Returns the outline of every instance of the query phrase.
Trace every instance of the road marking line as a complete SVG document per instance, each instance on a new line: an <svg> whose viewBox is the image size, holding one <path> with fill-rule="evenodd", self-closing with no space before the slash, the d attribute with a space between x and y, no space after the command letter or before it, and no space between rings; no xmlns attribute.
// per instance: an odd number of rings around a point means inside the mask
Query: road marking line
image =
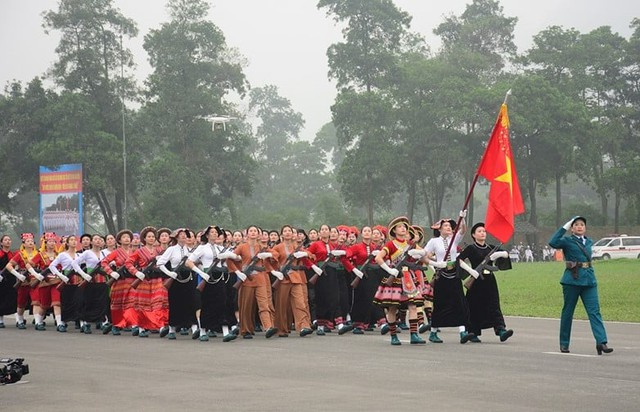
<svg viewBox="0 0 640 412"><path fill-rule="evenodd" d="M598 356L596 355L592 355L578 354L570 353L552 352L541 352L544 354L558 355L567 356L584 357L588 357L593 358Z"/></svg>

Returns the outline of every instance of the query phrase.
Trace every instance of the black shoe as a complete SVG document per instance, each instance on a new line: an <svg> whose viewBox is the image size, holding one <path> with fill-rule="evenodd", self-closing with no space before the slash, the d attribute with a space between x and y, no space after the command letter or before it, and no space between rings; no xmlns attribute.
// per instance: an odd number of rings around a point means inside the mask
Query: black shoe
<svg viewBox="0 0 640 412"><path fill-rule="evenodd" d="M313 330L309 328L303 328L300 332L300 337L303 337L313 333Z"/></svg>
<svg viewBox="0 0 640 412"><path fill-rule="evenodd" d="M613 348L609 348L606 343L602 343L604 344L597 344L596 346L597 354L600 355L603 353L609 353L613 352Z"/></svg>
<svg viewBox="0 0 640 412"><path fill-rule="evenodd" d="M133 327L132 329L131 327L131 332L134 337L139 335L139 327Z"/></svg>
<svg viewBox="0 0 640 412"><path fill-rule="evenodd" d="M359 328L354 328L352 333L358 335L363 335L364 333L363 329Z"/></svg>
<svg viewBox="0 0 640 412"><path fill-rule="evenodd" d="M277 333L278 329L274 327L270 327L266 332L265 337L268 339L275 335Z"/></svg>
<svg viewBox="0 0 640 412"><path fill-rule="evenodd" d="M200 329L195 329L195 331L192 331L191 337L193 341L199 338L200 336Z"/></svg>
<svg viewBox="0 0 640 412"><path fill-rule="evenodd" d="M353 330L353 325L345 325L338 329L338 334L341 335L342 335Z"/></svg>
<svg viewBox="0 0 640 412"><path fill-rule="evenodd" d="M253 339L253 337L251 333L248 332L243 335L243 339Z"/></svg>
<svg viewBox="0 0 640 412"><path fill-rule="evenodd" d="M102 327L102 331L103 335L106 335L110 333L113 327L114 326L110 323L104 323Z"/></svg>
<svg viewBox="0 0 640 412"><path fill-rule="evenodd" d="M475 335L474 333L470 333L465 331L466 332L460 332L460 343L463 344L467 343L470 340L474 337L475 337Z"/></svg>
<svg viewBox="0 0 640 412"><path fill-rule="evenodd" d="M169 332L170 328L165 326L166 327L161 328L160 333L159 331L159 336L160 338L164 338Z"/></svg>
<svg viewBox="0 0 640 412"><path fill-rule="evenodd" d="M505 330L501 331L500 336L500 342L504 342L511 337L514 333L514 331L510 329L509 330Z"/></svg>
<svg viewBox="0 0 640 412"><path fill-rule="evenodd" d="M288 333L284 333L282 334L278 334L278 337L282 338L286 338L290 335Z"/></svg>
<svg viewBox="0 0 640 412"><path fill-rule="evenodd" d="M560 352L563 353L570 353L569 347L567 346L560 346Z"/></svg>
<svg viewBox="0 0 640 412"><path fill-rule="evenodd" d="M185 336L189 334L188 328L181 328L179 332L181 334L179 335Z"/></svg>
<svg viewBox="0 0 640 412"><path fill-rule="evenodd" d="M240 331L239 327L236 327L231 329L230 333L236 336L239 336Z"/></svg>

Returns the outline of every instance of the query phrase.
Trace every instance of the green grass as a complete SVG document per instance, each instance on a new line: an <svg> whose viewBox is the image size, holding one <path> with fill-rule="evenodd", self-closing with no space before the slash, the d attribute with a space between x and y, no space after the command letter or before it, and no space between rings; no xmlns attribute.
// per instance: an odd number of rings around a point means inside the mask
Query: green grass
<svg viewBox="0 0 640 412"><path fill-rule="evenodd" d="M563 304L562 291L559 281L564 269L564 262L538 262L534 263L516 263L511 271L497 272L502 311L504 315L559 318ZM621 259L615 260L593 262L596 274L602 316L605 321L617 321L640 322L640 260ZM580 300L574 316L575 319L588 319Z"/></svg>

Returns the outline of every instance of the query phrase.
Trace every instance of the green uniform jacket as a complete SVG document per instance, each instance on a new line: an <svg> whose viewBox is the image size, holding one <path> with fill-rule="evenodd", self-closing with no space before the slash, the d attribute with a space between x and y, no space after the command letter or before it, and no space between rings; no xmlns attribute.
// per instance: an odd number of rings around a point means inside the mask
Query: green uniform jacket
<svg viewBox="0 0 640 412"><path fill-rule="evenodd" d="M591 249L593 242L590 238L585 238L587 243L583 246L587 253L587 257L577 242L582 242L575 236L565 236L566 230L561 227L552 237L548 244L553 248L562 250L565 261L584 262L591 261L592 250ZM562 277L560 283L564 285L587 286L596 286L597 284L593 267L584 268L580 267L578 270L578 278L574 280L571 270L565 269Z"/></svg>

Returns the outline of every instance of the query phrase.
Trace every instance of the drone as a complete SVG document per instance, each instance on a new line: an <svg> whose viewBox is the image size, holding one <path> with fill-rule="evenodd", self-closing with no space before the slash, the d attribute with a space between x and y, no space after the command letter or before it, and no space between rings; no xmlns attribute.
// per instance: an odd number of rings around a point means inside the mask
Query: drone
<svg viewBox="0 0 640 412"><path fill-rule="evenodd" d="M226 125L229 121L238 119L236 117L232 117L227 115L223 115L213 114L214 115L202 116L198 116L198 117L207 121L211 122L212 126L212 130L215 131L216 129L216 125L222 125L223 130L226 131Z"/></svg>

